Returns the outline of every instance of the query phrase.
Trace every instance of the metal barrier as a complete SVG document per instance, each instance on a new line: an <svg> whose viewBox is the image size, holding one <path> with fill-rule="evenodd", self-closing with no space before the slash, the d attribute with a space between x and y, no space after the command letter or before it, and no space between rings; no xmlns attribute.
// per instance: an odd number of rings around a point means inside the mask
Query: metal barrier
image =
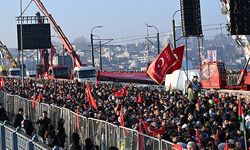
<svg viewBox="0 0 250 150"><path fill-rule="evenodd" d="M120 127L120 149L123 150L128 150L126 149L133 150L138 150L139 148L138 133L138 131L134 130L124 127Z"/></svg>
<svg viewBox="0 0 250 150"><path fill-rule="evenodd" d="M160 140L156 138L154 138L150 136L140 133L139 134L139 139L138 137L140 150L142 149L145 150L160 150L161 146Z"/></svg>
<svg viewBox="0 0 250 150"><path fill-rule="evenodd" d="M172 150L172 146L175 144L165 140L161 140L161 146L162 150Z"/></svg>
<svg viewBox="0 0 250 150"><path fill-rule="evenodd" d="M90 118L88 119L89 125L89 137L94 140L95 144L99 146L101 150L102 149L106 149L107 147L107 140L108 140L106 136L106 122L101 120Z"/></svg>
<svg viewBox="0 0 250 150"><path fill-rule="evenodd" d="M65 132L67 136L66 138L65 145L68 146L70 145L70 140L71 136L70 131L71 130L70 125L71 120L70 119L70 113L69 109L64 108L60 109L63 111L61 111L62 115L61 113L61 119L62 117L65 121L64 125L65 129Z"/></svg>
<svg viewBox="0 0 250 150"><path fill-rule="evenodd" d="M116 147L120 147L120 143L119 140L120 142L119 136L120 138L119 133L119 127L110 123L106 123L107 129L106 136L107 134L107 140L108 138L107 143L107 147L116 146Z"/></svg>
<svg viewBox="0 0 250 150"><path fill-rule="evenodd" d="M51 106L50 104L50 114L51 122L55 127L56 128L58 127L58 123L60 117L61 118L62 111L61 113L62 109L61 108L57 106L52 104Z"/></svg>
<svg viewBox="0 0 250 150"><path fill-rule="evenodd" d="M39 143L33 140L35 139L26 135L22 134L19 130L19 128L16 129L8 125L6 125L6 122L2 123L0 122L1 133L0 136L1 141L0 144L0 149L13 150L49 150L53 149L51 148L46 145L42 143ZM54 149L56 149L55 147Z"/></svg>
<svg viewBox="0 0 250 150"><path fill-rule="evenodd" d="M76 114L76 113L66 108L56 106L52 104L51 105L44 103L39 103L36 107L32 107L32 101L27 99L16 96L10 95L0 91L0 95L3 97L3 103L6 109L8 116L13 120L14 116L17 112L19 108L24 108L24 113L28 115L29 119L34 122L42 115L43 111L47 111L53 125L57 128L58 121L61 117L65 121L64 125L66 134L65 149L68 149L70 144L72 140L71 136L73 132L79 133L80 139L80 144L83 146L86 138L90 138L94 140L95 145L98 145L100 150L107 150L111 146L115 146L122 150L172 150L174 144L170 142L164 140L160 140L156 138L148 136L149 135L142 134L135 130L124 127L118 126L108 122L96 119L84 117L84 116ZM16 142L21 149L25 149L24 147L28 145L35 150L43 150L47 149L42 144L31 140L27 142L27 137L26 137L18 133L14 134L18 142ZM0 134L0 148L4 147L8 145L10 150L12 145L13 141L13 131L0 125L1 134ZM1 141L5 141L4 144ZM6 132L1 132L4 130Z"/></svg>

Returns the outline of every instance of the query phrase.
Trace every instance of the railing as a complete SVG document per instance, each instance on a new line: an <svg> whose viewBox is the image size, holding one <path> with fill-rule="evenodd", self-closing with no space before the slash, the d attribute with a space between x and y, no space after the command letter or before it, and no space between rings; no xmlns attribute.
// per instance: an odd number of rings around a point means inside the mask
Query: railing
<svg viewBox="0 0 250 150"><path fill-rule="evenodd" d="M115 146L122 150L171 150L174 144L170 142L162 140L140 133L136 130L131 129L124 127L118 126L105 121L86 117L79 115L72 111L68 109L61 107L56 106L52 104L39 103L35 108L32 108L32 101L18 96L14 96L0 91L0 102L2 102L11 121L14 119L14 114L18 112L18 108L23 108L25 114L27 114L29 119L34 123L39 117L45 109L48 113L48 115L51 119L51 123L57 128L57 123L60 118L64 119L65 123L64 125L66 134L67 136L65 144L67 150L72 140L71 136L73 132L77 132L80 136L80 145L83 147L86 138L90 138L94 140L95 145L98 145L100 150L107 150L111 146ZM34 149L41 149L36 142L32 142ZM21 138L18 139L21 141ZM76 124L79 123L79 125Z"/></svg>
<svg viewBox="0 0 250 150"><path fill-rule="evenodd" d="M0 133L0 149L5 150L5 149L8 150L49 150L53 149L51 148L46 145L42 143L37 142L33 139L35 139L35 136L32 138L20 132L22 131L18 128L16 129L6 124L6 120L3 124L3 122L0 122L0 128L1 132ZM54 149L56 149L55 147Z"/></svg>

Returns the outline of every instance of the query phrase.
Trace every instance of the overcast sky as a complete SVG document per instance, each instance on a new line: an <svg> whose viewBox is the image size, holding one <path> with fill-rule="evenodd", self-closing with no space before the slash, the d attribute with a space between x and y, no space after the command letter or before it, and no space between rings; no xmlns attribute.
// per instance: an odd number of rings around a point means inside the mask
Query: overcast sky
<svg viewBox="0 0 250 150"><path fill-rule="evenodd" d="M174 12L180 8L179 0L41 0L47 9L52 15L58 24L62 29L71 42L76 37L84 36L89 38L91 28L97 25L102 25L104 28L95 29L94 33L98 35L102 38L112 38L116 40L123 38L132 37L146 34L146 28L145 23L157 26L160 32L171 32L171 19ZM0 18L1 20L0 36L0 40L8 46L12 48L17 47L16 24L15 19L20 13L20 0L1 0ZM220 0L201 0L202 20L202 25L226 23L225 17L221 15ZM33 15L39 10L33 2L24 14L25 15ZM208 32L204 32L205 36L210 36L216 32L216 29ZM180 13L176 13L176 19L177 23L180 23ZM30 0L23 0L23 7L26 7ZM155 33L155 29L151 29L149 33ZM209 26L203 28L209 28Z"/></svg>

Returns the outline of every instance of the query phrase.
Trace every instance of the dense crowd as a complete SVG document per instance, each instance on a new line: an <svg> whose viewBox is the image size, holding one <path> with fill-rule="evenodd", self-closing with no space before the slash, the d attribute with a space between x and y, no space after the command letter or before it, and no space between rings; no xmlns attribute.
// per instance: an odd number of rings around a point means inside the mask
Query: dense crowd
<svg viewBox="0 0 250 150"><path fill-rule="evenodd" d="M85 116L99 119L107 121L120 126L120 110L122 107L124 122L126 127L138 130L143 126L143 133L173 142L181 145L185 148L194 149L223 149L227 142L228 149L244 149L244 135L241 129L240 123L238 120L238 99L241 99L241 102L246 121L245 123L246 129L246 137L248 145L250 144L249 132L250 130L250 113L248 97L237 95L228 94L228 93L219 94L215 92L199 92L195 99L190 99L190 93L187 95L178 90L172 91L167 91L156 89L152 89L149 87L139 87L129 83L126 87L127 95L120 97L115 97L114 93L125 86L118 83L109 83L89 84L93 96L98 106L97 110L90 105L85 94L86 84L78 81L58 80L41 80L25 79L24 88L21 90L21 79L6 78L3 90L11 94L19 95L25 98L32 99L34 95L41 93L45 103L53 104L73 110L79 109L80 113ZM138 95L141 95L142 100L138 103ZM41 133L43 136L45 133Z"/></svg>

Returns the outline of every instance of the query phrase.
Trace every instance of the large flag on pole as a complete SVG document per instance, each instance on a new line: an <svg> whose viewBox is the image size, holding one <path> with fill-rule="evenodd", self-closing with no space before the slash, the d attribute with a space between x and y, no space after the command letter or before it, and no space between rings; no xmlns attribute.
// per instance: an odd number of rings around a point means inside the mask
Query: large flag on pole
<svg viewBox="0 0 250 150"><path fill-rule="evenodd" d="M245 119L242 105L241 104L241 100L242 99L238 98L238 119L240 123L240 127L243 132L244 135L245 149L247 149L247 139L246 134Z"/></svg>
<svg viewBox="0 0 250 150"><path fill-rule="evenodd" d="M184 45L183 45L179 47L178 47L173 50L173 53L176 54L177 58L177 61L174 66L171 67L166 74L170 74L176 70L183 68L182 67L182 63L184 51Z"/></svg>
<svg viewBox="0 0 250 150"><path fill-rule="evenodd" d="M147 73L153 80L159 84L163 84L162 83L167 72L177 63L177 59L175 55L174 55L172 50L171 49L169 44L166 45L166 46L161 52L154 60L150 65L147 71Z"/></svg>
<svg viewBox="0 0 250 150"><path fill-rule="evenodd" d="M238 119L240 123L241 127L240 125L242 131L245 133L244 119L244 115L243 110L241 103L241 99L239 97L238 100Z"/></svg>

